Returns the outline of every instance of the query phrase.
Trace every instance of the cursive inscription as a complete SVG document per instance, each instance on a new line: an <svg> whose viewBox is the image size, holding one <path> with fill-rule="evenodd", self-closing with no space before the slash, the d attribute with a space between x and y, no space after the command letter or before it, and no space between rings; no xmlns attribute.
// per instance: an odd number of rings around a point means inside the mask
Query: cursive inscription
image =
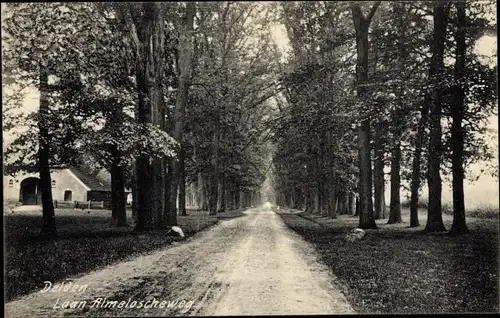
<svg viewBox="0 0 500 318"><path fill-rule="evenodd" d="M76 293L80 293L85 291L88 287L89 286L85 284L83 285L76 284L70 281L64 281L58 284L52 284L52 282L48 281L44 281L44 287L41 291L41 293L52 292L59 292Z"/></svg>

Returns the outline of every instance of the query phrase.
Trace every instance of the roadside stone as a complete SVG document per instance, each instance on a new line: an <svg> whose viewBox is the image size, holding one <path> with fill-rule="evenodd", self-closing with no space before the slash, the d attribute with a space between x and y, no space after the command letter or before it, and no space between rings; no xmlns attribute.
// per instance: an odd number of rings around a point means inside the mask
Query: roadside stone
<svg viewBox="0 0 500 318"><path fill-rule="evenodd" d="M362 239L365 235L366 234L364 230L359 228L356 228L347 233L344 239L347 241L352 242Z"/></svg>

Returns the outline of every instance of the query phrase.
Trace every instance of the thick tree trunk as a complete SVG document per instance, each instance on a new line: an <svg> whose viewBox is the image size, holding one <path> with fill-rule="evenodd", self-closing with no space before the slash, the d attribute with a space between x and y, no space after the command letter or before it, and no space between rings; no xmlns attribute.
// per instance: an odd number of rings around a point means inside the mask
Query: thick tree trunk
<svg viewBox="0 0 500 318"><path fill-rule="evenodd" d="M428 216L425 231L430 232L437 232L446 230L443 223L441 206L442 184L440 173L440 167L443 148L441 140L442 136L441 122L442 102L442 85L444 62L444 55L448 10L445 6L449 5L445 3L436 2L433 9L434 15L434 31L432 45L432 52L430 76L433 85L432 100L432 105L430 115L430 133L429 148L428 171L427 175L429 192L428 211Z"/></svg>
<svg viewBox="0 0 500 318"><path fill-rule="evenodd" d="M174 113L174 122L172 134L175 139L182 145L183 141L184 121L186 107L192 66L193 46L193 36L194 18L196 11L196 4L193 2L186 2L186 11L179 35L179 57L178 61L179 71L179 82L176 99ZM175 208L175 200L177 197L177 192L179 180L179 163L172 159L170 178L170 197L172 201L170 203L171 209L169 209L167 216L167 226L177 225L177 212Z"/></svg>
<svg viewBox="0 0 500 318"><path fill-rule="evenodd" d="M464 130L462 126L465 109L465 91L464 86L465 64L467 45L466 47L465 35L467 24L465 8L465 1L460 1L455 3L457 10L457 19L458 25L455 38L457 43L456 52L456 60L454 68L454 74L456 83L452 109L452 127L451 131L452 137L452 169L453 179L452 183L453 193L453 221L450 234L465 234L469 233L466 223L464 195L464 170L463 166L464 150Z"/></svg>
<svg viewBox="0 0 500 318"><path fill-rule="evenodd" d="M126 201L125 190L124 173L123 168L120 164L121 155L117 154L118 149L114 149L112 156L113 156L113 160L111 168L111 184L112 190L111 194L112 212L112 216L113 222L115 226L127 226L126 213Z"/></svg>
<svg viewBox="0 0 500 318"><path fill-rule="evenodd" d="M374 217L372 194L372 177L370 139L370 116L366 105L364 111L366 112L358 130L359 156L359 171L360 169L359 182L360 202L359 227L365 229L377 229ZM378 0L372 8L368 17L365 18L362 13L359 4L351 4L353 20L356 32L357 63L356 68L357 96L359 100L365 102L369 99L367 89L365 85L368 83L368 53L369 49L368 32L369 26L374 13L380 4Z"/></svg>
<svg viewBox="0 0 500 318"><path fill-rule="evenodd" d="M400 223L402 222L401 213L400 193L401 185L400 176L401 154L401 146L398 138L392 152L391 165L391 186L390 193L391 191L390 206L390 212L389 217L388 224Z"/></svg>
<svg viewBox="0 0 500 318"><path fill-rule="evenodd" d="M110 149L111 161L111 166L110 168L112 193L111 194L111 205L113 224L115 226L127 226L126 207L125 182L124 175L124 170L122 164L122 159L123 155L115 144L113 144ZM120 127L116 126L123 121L123 112L120 105L114 105L110 114L106 122L106 126L110 128L114 138L121 139Z"/></svg>
<svg viewBox="0 0 500 318"><path fill-rule="evenodd" d="M384 191L385 186L384 173L384 156L382 136L382 126L379 122L375 127L374 154L374 172L373 170L374 178L374 215L375 219L379 219L384 217L385 205L385 195Z"/></svg>
<svg viewBox="0 0 500 318"><path fill-rule="evenodd" d="M139 97L136 109L136 119L141 124L147 124L152 123L164 129L164 119L162 115L163 104L162 99L163 94L161 85L164 71L163 63L164 33L164 22L162 5L158 3L143 3L145 15L136 25L127 13L126 21L136 46L136 78ZM135 231L143 231L148 229L161 227L163 222L163 210L165 206L164 177L163 169L164 165L163 160L157 159L150 164L148 154L139 155L136 161L137 187L137 219ZM133 10L129 7L130 14L134 15Z"/></svg>
<svg viewBox="0 0 500 318"><path fill-rule="evenodd" d="M52 194L52 186L49 161L50 154L49 143L48 118L49 110L48 87L48 74L42 65L39 78L39 87L40 97L39 114L40 116L38 124L39 132L39 145L38 156L40 176L39 184L41 192L43 221L42 230L42 235L49 237L56 237L56 230L54 206Z"/></svg>

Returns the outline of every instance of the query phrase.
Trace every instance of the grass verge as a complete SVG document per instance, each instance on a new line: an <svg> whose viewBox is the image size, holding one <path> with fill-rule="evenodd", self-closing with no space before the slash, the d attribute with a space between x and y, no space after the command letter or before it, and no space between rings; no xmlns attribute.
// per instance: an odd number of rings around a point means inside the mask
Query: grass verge
<svg viewBox="0 0 500 318"><path fill-rule="evenodd" d="M58 230L58 237L54 240L44 240L39 235L42 219L40 211L25 211L4 215L5 300L8 301L43 287L43 282L48 280L54 283L67 277L88 272L121 261L168 246L173 240L160 230L134 234L132 226L118 228L110 226L111 214L109 210L94 210L86 211L71 209L56 209L56 223ZM219 218L237 217L243 215L242 210L228 211L216 216L209 216L206 211L188 210L188 216L178 216L178 223L188 237L216 223ZM132 224L131 212L128 210L128 222Z"/></svg>
<svg viewBox="0 0 500 318"><path fill-rule="evenodd" d="M356 227L358 222L357 217L341 215L336 221L314 215L299 213L288 213L286 210L277 211L288 226L316 247L321 259L332 271L346 288L345 295L358 313L435 313L498 312L498 263L497 259L498 241L498 222L484 219L468 219L468 224L471 234L454 238L446 234L426 234L422 233L423 225L416 228L409 228L407 223L386 225L387 219L377 221L380 230L367 230L365 238L354 242L348 242L343 239L346 232ZM451 218L445 216L445 224L449 229ZM409 218L404 213L404 222Z"/></svg>

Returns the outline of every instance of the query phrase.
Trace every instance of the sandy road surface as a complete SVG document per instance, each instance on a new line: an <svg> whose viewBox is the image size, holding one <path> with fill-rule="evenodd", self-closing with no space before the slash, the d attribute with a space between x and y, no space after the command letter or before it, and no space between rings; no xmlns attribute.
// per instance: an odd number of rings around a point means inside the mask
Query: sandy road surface
<svg viewBox="0 0 500 318"><path fill-rule="evenodd" d="M78 316L209 315L261 315L284 314L342 314L355 312L335 285L334 279L317 260L314 249L285 226L281 218L268 208L246 210L245 216L223 221L215 227L200 233L180 244L72 279L73 284L89 286L82 293L55 292L46 293L36 292L6 304L6 317L63 316ZM132 301L148 303L151 308L132 306ZM105 301L117 301L113 303L107 308L103 308ZM124 301L122 308L118 308L116 303ZM57 308L76 305L80 308ZM99 303L98 298L107 298ZM160 301L165 301L162 309Z"/></svg>

